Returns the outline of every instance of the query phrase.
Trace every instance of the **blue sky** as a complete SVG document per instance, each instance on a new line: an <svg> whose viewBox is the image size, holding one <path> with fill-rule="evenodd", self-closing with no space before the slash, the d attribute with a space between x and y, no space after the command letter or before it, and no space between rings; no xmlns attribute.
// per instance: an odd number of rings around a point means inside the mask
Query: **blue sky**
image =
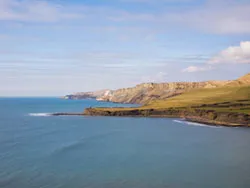
<svg viewBox="0 0 250 188"><path fill-rule="evenodd" d="M144 82L196 81L222 79L234 79L250 71L250 0L107 0L103 1L93 0L38 0L0 0L0 96L58 96L79 91L87 91L103 89L113 89L132 86Z"/></svg>

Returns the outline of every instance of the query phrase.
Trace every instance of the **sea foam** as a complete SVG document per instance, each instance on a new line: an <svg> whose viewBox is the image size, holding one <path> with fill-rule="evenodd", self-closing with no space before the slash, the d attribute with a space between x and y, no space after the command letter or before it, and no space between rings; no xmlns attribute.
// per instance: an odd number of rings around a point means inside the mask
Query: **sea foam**
<svg viewBox="0 0 250 188"><path fill-rule="evenodd" d="M178 123L190 125L195 126L205 127L216 128L220 128L220 126L215 126L204 124L193 122L191 122L183 120L173 120L173 121Z"/></svg>
<svg viewBox="0 0 250 188"><path fill-rule="evenodd" d="M38 116L45 117L50 116L53 114L49 113L29 113L29 116Z"/></svg>

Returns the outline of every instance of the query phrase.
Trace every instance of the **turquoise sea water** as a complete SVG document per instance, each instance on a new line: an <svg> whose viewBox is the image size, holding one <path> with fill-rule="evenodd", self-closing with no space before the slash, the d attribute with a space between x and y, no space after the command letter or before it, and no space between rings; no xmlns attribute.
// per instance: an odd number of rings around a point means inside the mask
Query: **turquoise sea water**
<svg viewBox="0 0 250 188"><path fill-rule="evenodd" d="M57 112L81 112L85 107L94 106L117 106L118 104L99 102L92 100L78 100L74 101L51 98L0 98L0 188L100 188L145 188L149 187L190 188L250 188L250 129L240 128L210 127L198 124L187 123L177 119L151 118L84 117L70 117L64 116L58 117L46 116L46 113Z"/></svg>

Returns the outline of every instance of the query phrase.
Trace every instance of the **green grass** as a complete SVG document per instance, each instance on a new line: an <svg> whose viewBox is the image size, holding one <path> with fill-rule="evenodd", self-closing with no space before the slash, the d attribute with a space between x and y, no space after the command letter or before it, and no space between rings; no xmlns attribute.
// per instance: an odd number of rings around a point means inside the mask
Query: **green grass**
<svg viewBox="0 0 250 188"><path fill-rule="evenodd" d="M250 106L250 86L246 86L242 87L224 87L216 88L204 89L194 90L175 97L170 98L165 100L160 100L152 101L143 107L144 108L152 108L159 109L157 108L183 107L187 107L200 106L206 104L213 104L217 103L230 102L232 106L233 105L238 104L238 106L242 104L248 105L249 108ZM250 109L244 109L247 108L245 105L243 112L245 110L247 113ZM240 106L233 109L234 110L240 110ZM226 104L224 109L228 107Z"/></svg>

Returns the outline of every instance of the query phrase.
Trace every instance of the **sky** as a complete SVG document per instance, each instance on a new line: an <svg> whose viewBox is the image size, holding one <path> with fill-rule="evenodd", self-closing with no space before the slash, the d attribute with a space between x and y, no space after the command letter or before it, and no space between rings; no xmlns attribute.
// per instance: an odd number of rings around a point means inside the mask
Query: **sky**
<svg viewBox="0 0 250 188"><path fill-rule="evenodd" d="M0 96L62 96L66 94L83 91L90 91L104 89L115 89L134 86L139 83L148 82L202 81L207 80L227 80L236 78L250 72L250 0L244 0L100 0L0 0Z"/></svg>

